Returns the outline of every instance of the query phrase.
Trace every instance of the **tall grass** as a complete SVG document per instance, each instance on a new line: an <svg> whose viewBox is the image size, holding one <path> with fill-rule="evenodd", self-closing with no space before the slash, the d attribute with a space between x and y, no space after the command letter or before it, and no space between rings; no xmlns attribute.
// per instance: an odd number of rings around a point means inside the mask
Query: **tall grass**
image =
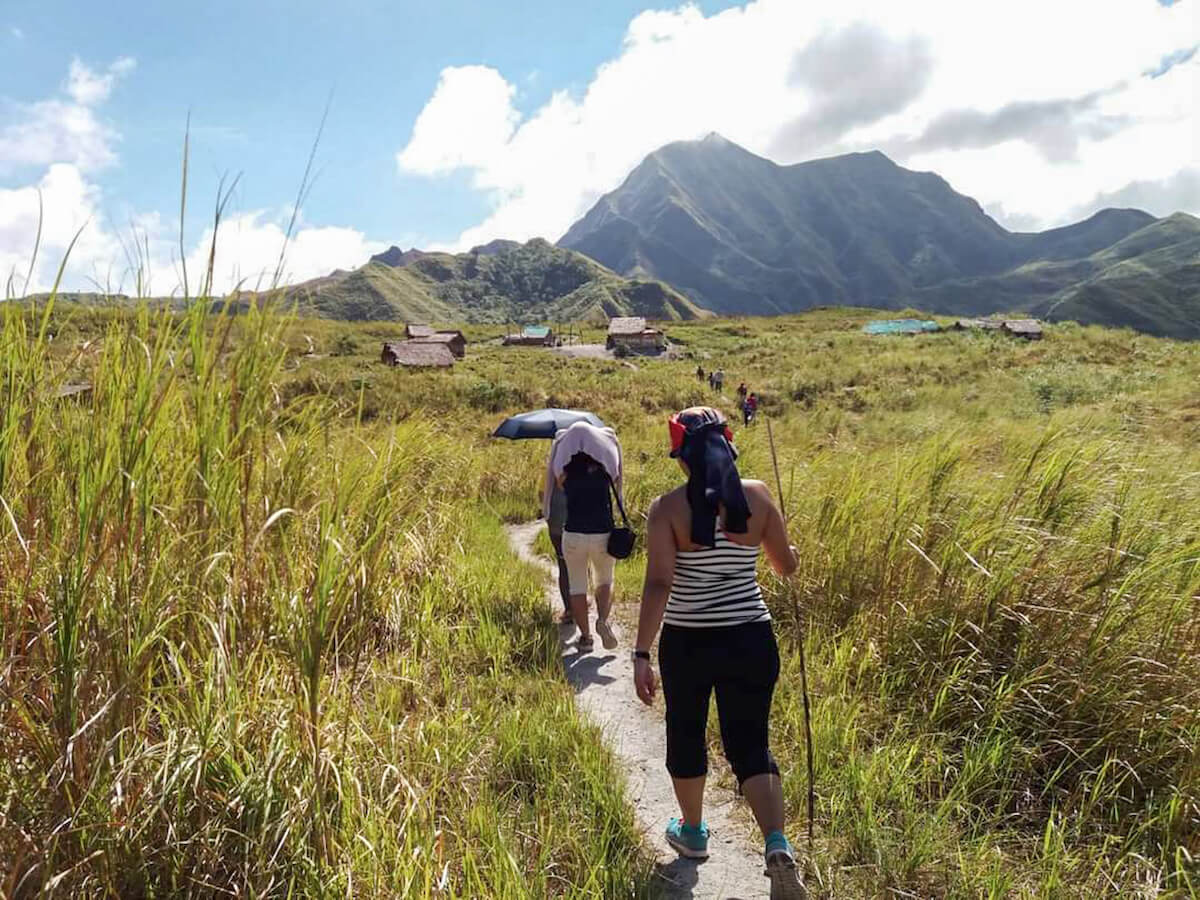
<svg viewBox="0 0 1200 900"><path fill-rule="evenodd" d="M834 896L1061 896L1195 894L1200 833L1200 519L1200 412L1194 394L1200 347L1120 333L1058 325L1041 345L950 334L890 342L868 341L857 332L863 315L836 310L797 319L672 325L691 355L685 361L570 362L544 353L479 348L452 375L376 374L366 387L379 420L435 415L478 437L476 447L494 457L488 499L496 511L517 518L531 514L544 447L483 445L484 428L520 406L561 405L591 407L619 429L625 447L630 499L636 514L680 476L663 452L667 412L700 401L732 407L694 380L695 359L722 364L731 380L748 379L777 423L784 483L802 566L795 580L769 589L786 655L774 744L785 765L793 832L802 828L804 805L803 739L792 600L798 600L814 670L822 840L816 856L822 884ZM772 481L764 432L737 429L743 472ZM351 359L312 365L331 380L371 377ZM619 597L637 597L640 558L619 570ZM487 385L495 405L479 405Z"/></svg>
<svg viewBox="0 0 1200 900"><path fill-rule="evenodd" d="M146 307L102 317L87 341L69 347L52 299L44 308L3 304L0 452L0 673L0 883L6 896L347 896L543 896L571 891L599 896L643 891L648 872L608 757L571 712L537 573L492 562L508 554L497 523L476 506L483 474L477 459L449 436L419 422L392 430L338 419L335 402L321 395L284 396L290 321L252 308L243 316L214 315L199 301L181 315ZM92 389L74 399L58 397L60 385L84 377Z"/></svg>
<svg viewBox="0 0 1200 900"><path fill-rule="evenodd" d="M1010 852L1034 869L1005 874L1006 889L1061 893L1196 891L1194 855L1200 831L1200 609L1200 525L1195 518L1194 491L1180 493L1176 470L1148 470L1138 451L1075 435L1045 433L1030 442L1015 434L1002 464L968 440L912 447L899 468L871 455L849 470L825 458L809 462L793 534L804 562L798 579L778 596L795 591L809 623L808 649L821 660L823 707L817 741L825 785L833 785L826 813L854 836L839 853L871 859L898 886L916 889L949 864L947 843L954 834ZM790 678L783 705L790 750L800 731ZM983 888L970 878L952 882L965 896ZM877 797L890 797L891 814L881 815ZM799 803L799 778L789 785ZM785 622L789 603L776 605Z"/></svg>
<svg viewBox="0 0 1200 900"><path fill-rule="evenodd" d="M4 307L0 425L0 643L5 686L0 752L0 854L8 893L305 895L626 896L647 892L646 866L614 773L594 734L576 722L557 665L539 574L512 565L497 522L534 516L546 444L489 439L503 414L543 404L592 408L622 433L634 520L681 476L664 452L666 414L699 401L733 407L694 379L697 359L751 385L774 420L800 572L790 583L766 582L785 657L772 742L784 768L791 832L802 829L805 789L793 602L798 601L811 669L818 791L817 892L827 896L1194 896L1200 889L1200 517L1200 346L1059 325L1039 345L954 334L874 342L857 333L863 314L834 309L799 318L672 325L685 360L594 361L474 344L452 372L410 373L378 366L377 342L398 332L396 323L296 322L252 310L245 316ZM736 428L744 474L771 480L765 432ZM618 602L636 598L644 558L618 568ZM59 383L92 381L84 400L54 400Z"/></svg>

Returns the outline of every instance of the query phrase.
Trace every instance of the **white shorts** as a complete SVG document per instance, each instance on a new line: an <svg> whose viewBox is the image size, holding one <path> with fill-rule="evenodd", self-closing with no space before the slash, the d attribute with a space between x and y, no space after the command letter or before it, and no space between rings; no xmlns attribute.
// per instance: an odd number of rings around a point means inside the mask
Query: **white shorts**
<svg viewBox="0 0 1200 900"><path fill-rule="evenodd" d="M567 564L570 595L586 594L588 587L589 562L594 575L595 586L599 587L612 584L614 579L615 559L607 553L609 533L587 534L564 531L562 541L563 556Z"/></svg>

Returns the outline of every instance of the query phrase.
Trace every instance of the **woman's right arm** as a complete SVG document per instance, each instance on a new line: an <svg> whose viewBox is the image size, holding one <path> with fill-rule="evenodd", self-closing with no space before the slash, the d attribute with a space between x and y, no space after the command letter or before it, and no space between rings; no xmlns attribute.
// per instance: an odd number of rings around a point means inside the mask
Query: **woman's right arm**
<svg viewBox="0 0 1200 900"><path fill-rule="evenodd" d="M762 543L766 555L772 566L779 575L785 577L792 574L798 568L798 561L794 547L790 543L786 523L779 509L775 504L767 487L760 484L760 498L765 501L766 511L764 531Z"/></svg>
<svg viewBox="0 0 1200 900"><path fill-rule="evenodd" d="M675 544L669 517L663 507L661 497L650 506L647 523L647 566L641 602L635 649L648 652L659 631L673 580L675 564ZM648 660L639 659L635 663L635 685L639 699L648 705L653 702L655 691L655 676Z"/></svg>

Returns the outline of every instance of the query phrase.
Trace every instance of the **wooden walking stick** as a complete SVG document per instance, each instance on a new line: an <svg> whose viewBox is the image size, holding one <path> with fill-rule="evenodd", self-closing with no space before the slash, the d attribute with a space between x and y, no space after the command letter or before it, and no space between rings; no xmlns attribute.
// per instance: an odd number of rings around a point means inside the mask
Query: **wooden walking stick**
<svg viewBox="0 0 1200 900"><path fill-rule="evenodd" d="M809 693L808 689L804 641L805 635L800 616L799 600L793 595L793 608L798 640L805 729L808 785L807 805L808 821L807 835L810 855L812 851L814 831L815 797L813 747ZM766 421L769 445L779 497L780 508L785 520L785 530L787 523L787 511L782 490L782 485L770 417Z"/></svg>

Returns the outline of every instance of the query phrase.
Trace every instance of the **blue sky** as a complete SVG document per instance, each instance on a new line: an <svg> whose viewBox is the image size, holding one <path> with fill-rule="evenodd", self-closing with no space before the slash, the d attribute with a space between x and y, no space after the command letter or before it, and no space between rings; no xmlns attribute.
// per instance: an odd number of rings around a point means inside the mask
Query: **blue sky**
<svg viewBox="0 0 1200 900"><path fill-rule="evenodd" d="M717 131L778 163L878 147L906 166L938 172L1012 229L1060 225L1109 203L1200 212L1200 30L1196 1L1124 0L1097 16L1090 0L1012 0L1006 5L946 4L937 0L744 0L740 3L617 0L588 4L527 0L518 4L455 0L437 2L222 0L187 5L170 2L7 0L0 11L0 45L5 63L0 89L0 280L26 269L40 201L45 212L44 252L33 282L43 287L77 227L86 226L66 277L71 286L130 285L131 234L147 249L156 292L174 290L180 157L185 118L192 112L192 153L186 256L204 259L215 189L222 174L242 174L221 239L221 287L270 267L327 99L330 113L317 156L318 177L303 207L302 228L286 267L291 281L352 265L389 243L460 248L495 237L557 236L656 146Z"/></svg>
<svg viewBox="0 0 1200 900"><path fill-rule="evenodd" d="M595 4L566 4L553 0L522 0L518 14L511 5L479 0L424 2L281 0L222 0L186 5L168 2L18 0L5 4L5 77L0 95L34 103L61 81L73 56L97 68L122 55L137 59L136 71L115 90L104 111L120 130L120 167L104 174L105 191L133 210L170 206L178 195L181 146L187 112L193 114L192 159L197 219L222 172L243 172L239 206L250 208L284 206L295 193L327 99L333 100L318 154L319 176L304 211L311 221L348 222L373 235L449 240L486 212L486 198L469 189L465 175L433 181L397 172L395 157L444 67L480 63L507 73L520 87L516 107L531 112L556 89L582 90L599 63L616 54L629 20L646 6L636 0L609 0ZM699 5L708 12L732 4L708 2Z"/></svg>

